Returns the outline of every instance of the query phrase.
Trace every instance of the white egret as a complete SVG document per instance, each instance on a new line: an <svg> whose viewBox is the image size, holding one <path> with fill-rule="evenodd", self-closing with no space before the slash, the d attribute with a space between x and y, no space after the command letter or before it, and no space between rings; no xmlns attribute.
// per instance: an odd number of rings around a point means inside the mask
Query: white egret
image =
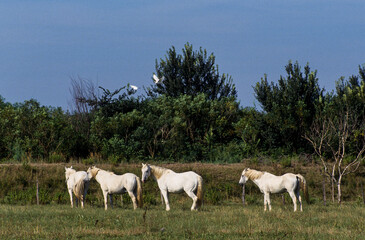
<svg viewBox="0 0 365 240"><path fill-rule="evenodd" d="M165 80L165 79L164 75L160 80L155 74L153 74L153 78L155 83L156 84L160 83Z"/></svg>
<svg viewBox="0 0 365 240"><path fill-rule="evenodd" d="M154 74L153 73L153 77L155 84L159 83L160 79Z"/></svg>

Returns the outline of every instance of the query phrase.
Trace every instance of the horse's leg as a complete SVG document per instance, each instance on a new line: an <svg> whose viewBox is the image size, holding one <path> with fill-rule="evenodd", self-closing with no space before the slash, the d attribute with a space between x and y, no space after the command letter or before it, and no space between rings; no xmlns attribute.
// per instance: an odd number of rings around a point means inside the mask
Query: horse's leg
<svg viewBox="0 0 365 240"><path fill-rule="evenodd" d="M105 210L107 210L108 200L107 202L108 194L106 191L103 191L104 199Z"/></svg>
<svg viewBox="0 0 365 240"><path fill-rule="evenodd" d="M84 182L84 190L82 203L82 207L83 209L85 204L87 192L89 186L89 182L87 181L88 182Z"/></svg>
<svg viewBox="0 0 365 240"><path fill-rule="evenodd" d="M263 194L265 195L264 196L265 206L264 211L266 211L266 204L268 205L269 211L271 211L271 207L270 194L271 193L267 192Z"/></svg>
<svg viewBox="0 0 365 240"><path fill-rule="evenodd" d="M170 209L169 203L168 194L167 190L161 190L161 193L164 198L164 199L166 206L166 211L169 211Z"/></svg>
<svg viewBox="0 0 365 240"><path fill-rule="evenodd" d="M299 202L300 206L300 211L303 211L302 204L302 200L300 195L300 191L299 187L298 187L295 192L295 194Z"/></svg>
<svg viewBox="0 0 365 240"><path fill-rule="evenodd" d="M189 197L193 200L193 205L192 203L191 211L196 210L197 210L196 207L196 203L198 198L197 197L192 191L185 191Z"/></svg>
<svg viewBox="0 0 365 240"><path fill-rule="evenodd" d="M268 193L267 198L268 205L269 207L269 211L273 210L272 209L271 206L270 193Z"/></svg>
<svg viewBox="0 0 365 240"><path fill-rule="evenodd" d="M160 192L161 201L162 205L164 205L164 201L162 193Z"/></svg>
<svg viewBox="0 0 365 240"><path fill-rule="evenodd" d="M109 198L111 206L112 210L113 208L113 195L111 194L109 194Z"/></svg>
<svg viewBox="0 0 365 240"><path fill-rule="evenodd" d="M297 211L297 205L296 201L297 199L293 191L289 191L291 192L288 192L290 196L292 199L294 206L294 212Z"/></svg>
<svg viewBox="0 0 365 240"><path fill-rule="evenodd" d="M80 200L81 204L81 208L83 209L84 207L86 195L86 194L84 191L82 198L81 202Z"/></svg>
<svg viewBox="0 0 365 240"><path fill-rule="evenodd" d="M264 211L267 211L267 196L265 192L264 195Z"/></svg>
<svg viewBox="0 0 365 240"><path fill-rule="evenodd" d="M135 211L137 208L137 204L136 197L132 191L128 191L128 193L132 201L134 209Z"/></svg>
<svg viewBox="0 0 365 240"><path fill-rule="evenodd" d="M87 189L84 189L83 197L81 203L81 208L84 208L85 203L86 199Z"/></svg>
<svg viewBox="0 0 365 240"><path fill-rule="evenodd" d="M72 209L73 208L73 204L74 206L73 201L73 196L72 189L70 189L68 190L70 197L70 201Z"/></svg>
<svg viewBox="0 0 365 240"><path fill-rule="evenodd" d="M123 192L121 195L121 204L123 207Z"/></svg>

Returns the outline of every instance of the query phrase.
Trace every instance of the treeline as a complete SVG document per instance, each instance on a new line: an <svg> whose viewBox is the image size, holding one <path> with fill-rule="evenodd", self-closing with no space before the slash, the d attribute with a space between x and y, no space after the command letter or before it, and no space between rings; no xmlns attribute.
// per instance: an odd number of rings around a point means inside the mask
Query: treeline
<svg viewBox="0 0 365 240"><path fill-rule="evenodd" d="M114 163L147 160L179 162L201 161L206 162L240 162L243 158L261 155L279 156L305 153L313 154L315 147L308 136L316 136L320 140L321 132L320 123L338 123L347 115L346 124L351 126L346 143L346 155L355 156L364 145L365 131L365 67L359 66L359 73L347 78L340 78L336 83L336 89L329 93L319 86L316 71L311 71L308 63L302 70L298 63L289 62L286 68L286 75L275 82L269 82L266 75L252 88L261 108L241 107L236 95L235 86L231 77L225 74L220 75L213 54L208 55L205 50L193 51L192 45L186 44L181 55L172 47L167 53L164 59L156 60L156 74L153 79L154 83L145 89L146 95L137 95L137 90L129 84L114 91L95 86L90 82L80 79L73 79L71 92L74 102L73 111L65 111L60 108L42 106L34 99L20 103L10 104L0 97L0 160L5 161L26 161L32 159L48 162L63 162L75 159ZM333 149L329 148L321 155L330 157Z"/></svg>

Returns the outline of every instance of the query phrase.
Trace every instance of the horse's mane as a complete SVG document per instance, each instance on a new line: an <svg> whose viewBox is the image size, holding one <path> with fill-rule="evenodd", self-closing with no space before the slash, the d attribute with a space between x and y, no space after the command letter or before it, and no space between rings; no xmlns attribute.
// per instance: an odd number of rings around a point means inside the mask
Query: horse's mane
<svg viewBox="0 0 365 240"><path fill-rule="evenodd" d="M260 178L264 173L264 172L252 169L248 169L250 168L246 169L246 170L245 176L249 177L247 178L253 180Z"/></svg>
<svg viewBox="0 0 365 240"><path fill-rule="evenodd" d="M153 173L157 180L158 179L162 176L162 175L168 171L173 171L167 168L162 167L153 165L149 165L151 169L151 173Z"/></svg>
<svg viewBox="0 0 365 240"><path fill-rule="evenodd" d="M98 174L97 173L102 169L100 169L96 167L92 167L90 170L91 176L94 177Z"/></svg>
<svg viewBox="0 0 365 240"><path fill-rule="evenodd" d="M92 167L90 171L93 178L94 177L98 174L99 171L103 171L112 175L115 175L115 173L110 171L101 169L94 166L95 167Z"/></svg>

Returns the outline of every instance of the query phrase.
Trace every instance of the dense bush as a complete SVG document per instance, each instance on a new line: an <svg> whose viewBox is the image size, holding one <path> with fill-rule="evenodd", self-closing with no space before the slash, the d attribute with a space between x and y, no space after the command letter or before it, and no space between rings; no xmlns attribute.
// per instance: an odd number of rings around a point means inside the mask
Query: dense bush
<svg viewBox="0 0 365 240"><path fill-rule="evenodd" d="M92 163L95 159L113 163L153 160L157 161L186 162L202 161L207 162L239 162L246 157L255 157L263 154L279 158L280 156L306 153L313 154L313 148L303 137L311 128L312 124L325 116L338 116L346 109L353 117L353 124L356 129L349 138L348 145L350 156L364 144L365 130L365 67L359 67L359 75L352 76L347 80L341 78L337 83L335 92L326 93L319 86L315 71L311 72L308 64L302 73L299 64L290 62L286 67L287 77L281 77L278 84L268 82L266 77L253 88L262 109L240 107L235 94L221 95L213 97L204 92L174 96L168 95L154 95L150 97L135 96L136 91L131 90L128 85L112 92L101 87L103 94L97 99L82 99L82 103L87 105L90 110L85 112L66 112L60 108L47 107L32 99L23 103L9 104L0 96L0 160L5 161L27 162L32 161L55 162L66 162L72 159L80 159ZM226 87L234 92L234 86L230 83ZM218 73L212 70L216 80L220 79ZM160 75L164 71L157 65ZM187 76L180 76L185 82ZM202 76L194 80L204 80ZM290 165L288 160L283 164Z"/></svg>

